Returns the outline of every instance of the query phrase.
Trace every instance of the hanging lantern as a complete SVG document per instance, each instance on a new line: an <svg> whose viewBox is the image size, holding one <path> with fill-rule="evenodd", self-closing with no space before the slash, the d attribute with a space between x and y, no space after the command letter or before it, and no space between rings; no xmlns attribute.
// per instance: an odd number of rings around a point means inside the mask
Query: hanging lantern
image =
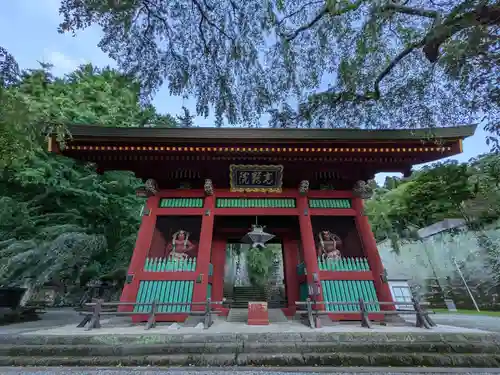
<svg viewBox="0 0 500 375"><path fill-rule="evenodd" d="M257 225L252 225L252 231L246 234L242 239L243 242L252 245L252 248L266 248L265 243L276 236L263 231L264 227Z"/></svg>

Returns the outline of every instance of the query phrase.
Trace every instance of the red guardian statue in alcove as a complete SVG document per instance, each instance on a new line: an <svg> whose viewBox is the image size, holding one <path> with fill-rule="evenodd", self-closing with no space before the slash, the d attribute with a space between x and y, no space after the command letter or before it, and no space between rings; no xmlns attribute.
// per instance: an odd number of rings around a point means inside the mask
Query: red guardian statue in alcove
<svg viewBox="0 0 500 375"><path fill-rule="evenodd" d="M318 246L317 251L320 256L324 259L330 259L334 260L342 258L341 250L342 246L342 242L341 238L337 235L327 230L322 230L318 235Z"/></svg>
<svg viewBox="0 0 500 375"><path fill-rule="evenodd" d="M194 254L196 254L196 250L198 249L198 246L189 240L189 232L182 230L178 230L172 237L172 241L168 244L166 249L170 259L181 260L187 259Z"/></svg>

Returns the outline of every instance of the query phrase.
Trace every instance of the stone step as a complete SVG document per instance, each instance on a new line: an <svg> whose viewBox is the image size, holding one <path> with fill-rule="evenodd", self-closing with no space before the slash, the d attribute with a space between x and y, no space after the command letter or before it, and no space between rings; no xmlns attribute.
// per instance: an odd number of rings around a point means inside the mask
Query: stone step
<svg viewBox="0 0 500 375"><path fill-rule="evenodd" d="M436 367L479 367L500 368L499 334L469 334L429 332L422 333L385 333L369 332L365 334L339 333L252 333L225 335L156 335L152 333L148 335L64 336L52 337L48 336L20 335L7 338L0 335L0 366L177 366L228 366L232 365L247 366L344 366L367 367L375 366Z"/></svg>
<svg viewBox="0 0 500 375"><path fill-rule="evenodd" d="M286 323L289 321L281 309L277 308L270 308L272 309L268 309L268 314L270 323Z"/></svg>
<svg viewBox="0 0 500 375"><path fill-rule="evenodd" d="M248 309L246 308L231 308L228 315L227 320L228 322L239 323L247 323L248 319Z"/></svg>
<svg viewBox="0 0 500 375"><path fill-rule="evenodd" d="M165 355L130 356L73 357L55 356L23 357L0 356L0 367L22 366L27 367L121 367L153 366L160 367L194 367L263 366L296 367L305 366L309 368L318 366L353 367L381 367L386 371L388 365L393 371L395 367L432 367L485 368L484 372L493 374L500 365L500 356L493 354L456 354L399 352L383 353L303 353L283 352L279 354L261 352L257 353L221 354L187 354ZM466 373L459 370L456 373ZM494 372L488 370L492 368Z"/></svg>

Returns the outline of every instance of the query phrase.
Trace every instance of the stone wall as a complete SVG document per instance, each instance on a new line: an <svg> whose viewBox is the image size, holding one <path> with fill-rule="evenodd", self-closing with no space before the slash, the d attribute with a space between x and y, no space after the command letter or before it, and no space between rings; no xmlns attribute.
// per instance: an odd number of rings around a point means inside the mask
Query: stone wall
<svg viewBox="0 0 500 375"><path fill-rule="evenodd" d="M453 260L454 257L476 301L484 308L500 308L499 304L500 282L500 275L498 271L498 265L493 265L484 248L479 245L478 237L480 233L464 230L456 232L447 231L439 233L420 241L402 243L399 255L394 252L389 241L385 241L378 244L380 254L390 279L407 279L416 293L427 297L437 302L445 297L454 299L458 307L467 308L473 308L473 304ZM486 235L494 246L500 249L500 231L494 227L481 233Z"/></svg>

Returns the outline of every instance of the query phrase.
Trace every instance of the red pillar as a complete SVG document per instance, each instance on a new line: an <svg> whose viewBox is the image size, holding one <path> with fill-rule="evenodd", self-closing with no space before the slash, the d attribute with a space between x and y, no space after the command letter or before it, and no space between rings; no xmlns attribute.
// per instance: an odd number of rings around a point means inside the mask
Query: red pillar
<svg viewBox="0 0 500 375"><path fill-rule="evenodd" d="M363 200L360 198L353 198L352 201L353 208L356 212L355 220L357 229L362 243L364 254L367 258L374 277L374 282L379 302L393 302L392 296L390 290L389 284L383 281L382 277L384 273L384 267L379 253L377 248L376 241L367 217L363 212ZM394 306L387 306L381 306L381 310L395 310Z"/></svg>
<svg viewBox="0 0 500 375"><path fill-rule="evenodd" d="M319 269L317 258L316 245L314 239L313 230L309 213L308 201L307 196L300 196L297 200L297 204L299 216L299 221L304 260L304 261L307 272L306 278L309 285L313 285L315 283L321 285ZM323 301L322 289L320 287L320 294L315 300L319 302ZM315 282L313 274L317 275L317 279ZM323 304L316 307L322 309Z"/></svg>
<svg viewBox="0 0 500 375"><path fill-rule="evenodd" d="M300 300L299 289L299 282L297 274L298 254L299 246L298 241L285 236L283 239L284 270L285 276L286 290L288 305L286 315L292 316L295 314L296 308L295 302Z"/></svg>
<svg viewBox="0 0 500 375"><path fill-rule="evenodd" d="M213 267L212 288L212 299L215 301L222 301L224 295L224 291L223 291L225 259L226 255L225 251L226 249L226 241L222 238L218 238L213 240L212 245L212 263ZM218 309L222 306L213 306Z"/></svg>
<svg viewBox="0 0 500 375"><path fill-rule="evenodd" d="M127 274L133 276L132 282L125 284L121 295L120 302L135 302L136 300L140 282L140 278L154 235L156 223L156 209L159 204L159 199L156 195L148 198L145 205L144 212L136 241L135 247L132 256ZM134 307L130 306L120 307L120 311L132 311Z"/></svg>
<svg viewBox="0 0 500 375"><path fill-rule="evenodd" d="M196 271L197 279L195 283L193 295L193 302L205 302L207 298L208 277L211 253L214 219L214 215L215 197L213 196L207 196L204 201L204 215L202 219L200 238L197 259ZM193 306L193 310L204 310L205 306Z"/></svg>

